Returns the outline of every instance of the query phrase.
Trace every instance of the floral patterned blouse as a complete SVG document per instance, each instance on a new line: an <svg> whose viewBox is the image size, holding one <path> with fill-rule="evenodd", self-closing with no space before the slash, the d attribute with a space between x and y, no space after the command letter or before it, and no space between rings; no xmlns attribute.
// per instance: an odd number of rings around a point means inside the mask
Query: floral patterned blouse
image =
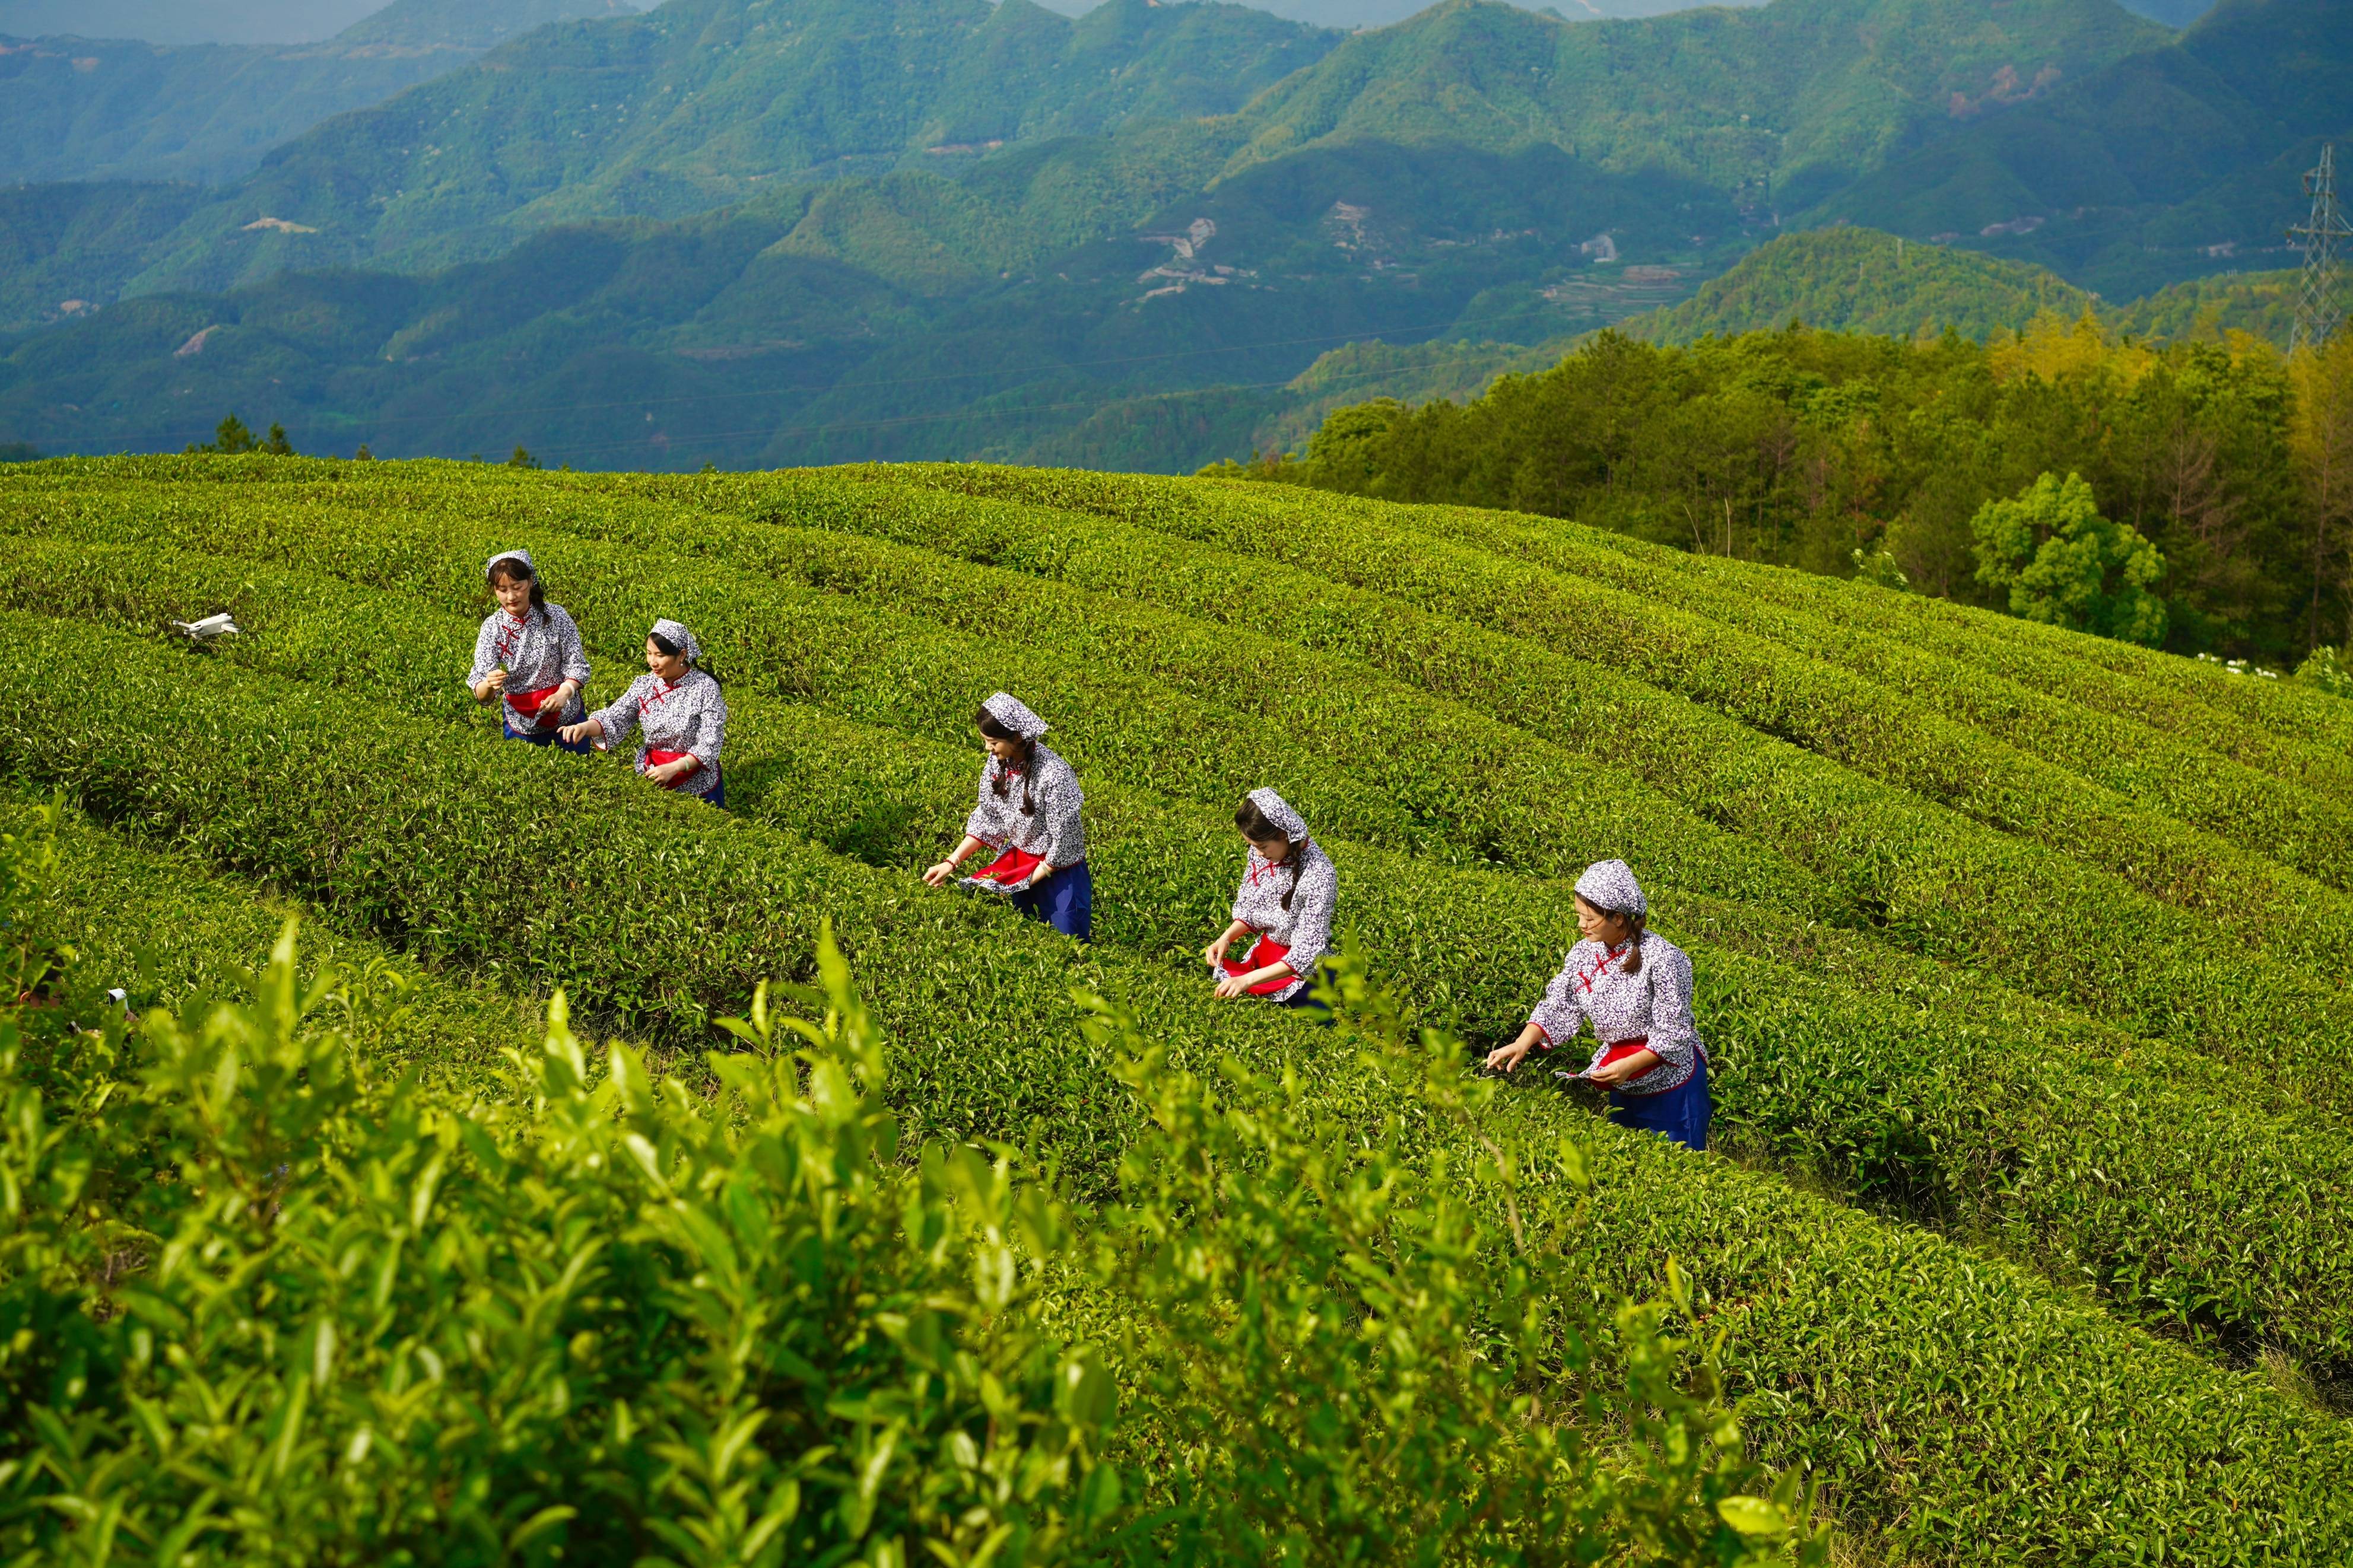
<svg viewBox="0 0 2353 1568"><path fill-rule="evenodd" d="M1071 766L1043 742L1033 742L1030 767L1007 766L991 754L983 771L977 792L977 803L965 826L965 833L1000 851L1010 848L1040 855L1047 864L1059 870L1078 864L1087 857L1082 814L1084 795Z"/></svg>
<svg viewBox="0 0 2353 1568"><path fill-rule="evenodd" d="M1694 969L1686 952L1652 931L1641 937L1641 966L1638 973L1627 974L1622 965L1633 943L1622 943L1613 949L1588 939L1575 944L1530 1018L1544 1034L1544 1049L1553 1049L1574 1038L1588 1021L1598 1041L1588 1070L1599 1064L1608 1046L1641 1037L1661 1059L1659 1066L1622 1087L1622 1092L1642 1096L1682 1088L1706 1055L1693 1014Z"/></svg>
<svg viewBox="0 0 2353 1568"><path fill-rule="evenodd" d="M1299 977L1271 998L1287 1001L1309 984L1316 965L1331 948L1338 888L1337 868L1318 845L1308 839L1291 851L1301 862L1295 869L1288 863L1271 864L1253 847L1250 852L1230 917L1290 949L1287 961ZM1232 957L1246 961L1248 952L1238 944ZM1284 893L1292 893L1290 910L1283 909Z"/></svg>
<svg viewBox="0 0 2353 1568"><path fill-rule="evenodd" d="M682 794L707 795L718 784L728 710L718 681L703 670L692 669L674 684L650 673L638 678L617 702L591 716L601 725L607 745L624 744L634 731L643 733L636 762L639 772L647 771L647 752L659 750L692 754L700 765L674 786Z"/></svg>
<svg viewBox="0 0 2353 1568"><path fill-rule="evenodd" d="M577 626L563 607L550 605L533 607L521 622L501 609L485 619L478 636L472 666L465 684L476 689L502 665L508 670L507 690L517 695L553 688L570 679L585 690L592 671ZM577 690L558 721L566 724L581 722L586 709ZM533 729L536 721L506 708L507 722L519 731Z"/></svg>

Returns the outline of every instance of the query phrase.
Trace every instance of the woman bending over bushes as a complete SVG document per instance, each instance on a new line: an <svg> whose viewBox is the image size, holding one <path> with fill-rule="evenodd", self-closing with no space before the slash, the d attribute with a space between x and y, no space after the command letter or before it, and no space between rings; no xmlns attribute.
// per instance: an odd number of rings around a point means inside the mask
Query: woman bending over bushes
<svg viewBox="0 0 2353 1568"><path fill-rule="evenodd" d="M1288 1007L1315 1007L1311 994L1315 968L1330 949L1338 889L1337 868L1313 839L1304 820L1271 788L1253 790L1238 809L1234 820L1250 848L1229 927L1204 951L1215 978L1215 994L1222 999L1259 995ZM1232 945L1246 935L1254 939L1240 959L1228 956Z"/></svg>
<svg viewBox="0 0 2353 1568"><path fill-rule="evenodd" d="M1509 1073L1538 1046L1548 1051L1570 1041L1589 1020L1598 1042L1592 1061L1576 1077L1608 1088L1613 1121L1655 1131L1694 1150L1704 1150L1712 1108L1707 1083L1706 1053L1693 1016L1693 966L1685 952L1646 929L1647 901L1630 868L1616 859L1589 867L1576 885L1577 917L1582 935L1515 1041L1489 1054L1486 1067Z"/></svg>
<svg viewBox="0 0 2353 1568"><path fill-rule="evenodd" d="M1080 941L1091 941L1092 883L1086 859L1082 787L1071 765L1041 742L1050 726L1032 710L1006 692L993 694L974 716L986 751L976 805L955 850L923 874L927 885L944 887L964 862L985 847L999 852L986 868L962 880L966 887L1008 896L1016 910Z"/></svg>
<svg viewBox="0 0 2353 1568"><path fill-rule="evenodd" d="M586 754L587 742L559 740L559 727L577 724L586 715L579 695L591 677L590 666L576 625L563 608L547 603L529 552L516 549L493 555L486 566L486 580L500 607L480 626L468 683L478 704L501 700L504 737L539 746L559 744L565 750Z"/></svg>
<svg viewBox="0 0 2353 1568"><path fill-rule="evenodd" d="M691 633L678 621L658 620L646 643L647 675L638 678L616 703L560 731L566 742L593 740L604 750L642 731L636 766L643 775L662 787L695 795L718 807L725 805L722 760L728 710L718 679L696 666L702 651Z"/></svg>

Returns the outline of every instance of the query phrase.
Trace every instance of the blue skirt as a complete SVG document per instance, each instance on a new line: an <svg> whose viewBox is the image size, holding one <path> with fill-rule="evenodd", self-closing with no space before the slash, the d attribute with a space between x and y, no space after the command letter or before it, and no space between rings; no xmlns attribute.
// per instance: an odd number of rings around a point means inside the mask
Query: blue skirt
<svg viewBox="0 0 2353 1568"><path fill-rule="evenodd" d="M584 756L590 753L592 744L586 739L574 742L563 742L556 728L537 731L518 731L502 711L502 727L505 739L540 747L553 746L568 752Z"/></svg>
<svg viewBox="0 0 2353 1568"><path fill-rule="evenodd" d="M1633 1095L1614 1090L1609 1093L1610 1119L1619 1125L1657 1132L1689 1149L1704 1151L1713 1110L1704 1057L1695 1065L1693 1074L1680 1088L1653 1094Z"/></svg>
<svg viewBox="0 0 2353 1568"><path fill-rule="evenodd" d="M1029 918L1040 921L1065 935L1082 942L1091 942L1092 883L1090 867L1083 861L1051 873L1043 883L1013 894L1009 900L1013 907Z"/></svg>
<svg viewBox="0 0 2353 1568"><path fill-rule="evenodd" d="M724 779L723 770L719 770L711 789L696 796L712 806L723 809L725 804Z"/></svg>

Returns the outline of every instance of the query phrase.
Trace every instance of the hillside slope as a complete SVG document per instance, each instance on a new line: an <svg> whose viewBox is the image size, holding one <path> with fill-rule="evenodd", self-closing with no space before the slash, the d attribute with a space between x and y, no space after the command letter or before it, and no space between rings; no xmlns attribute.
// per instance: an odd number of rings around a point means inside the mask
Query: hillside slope
<svg viewBox="0 0 2353 1568"><path fill-rule="evenodd" d="M1683 343L1706 336L1774 330L1797 322L1827 330L1908 337L1950 331L1981 342L2002 331L2021 331L2039 314L2052 310L2072 319L2094 306L2094 298L2043 268L1927 245L1915 245L1869 229L1838 228L1787 236L1760 247L1723 276L1705 283L1692 300L1628 321L1625 331L1648 342Z"/></svg>
<svg viewBox="0 0 2353 1568"><path fill-rule="evenodd" d="M2337 1560L2353 1545L2343 1423L2288 1393L2353 1374L2353 1016L2336 980L2353 941L2353 707L2322 694L1872 588L1666 552L1548 521L1198 482L952 466L675 479L528 474L474 467L214 458L65 462L0 473L0 621L21 657L0 669L0 777L11 791L62 794L109 837L73 852L115 868L180 857L198 942L235 925L241 887L304 900L353 952L424 960L419 1011L459 1048L501 1016L438 989L468 979L574 1003L686 1062L757 978L806 979L818 921L829 921L885 1031L906 1141L1030 1138L1076 1197L1097 1200L1146 1116L1073 993L1118 997L1176 1071L1296 1069L1297 1101L1369 1131L1396 1110L1397 1082L1290 1014L1208 999L1197 956L1241 870L1232 801L1271 783L1303 811L1341 870L1344 922L1411 1021L1459 1021L1474 1046L1514 1032L1574 931L1566 878L1604 854L1630 858L1651 889L1655 927L1693 953L1726 1158L1680 1154L1526 1076L1421 1131L1432 1170L1581 1149L1594 1181L1530 1182L1525 1204L1557 1289L1606 1301L1652 1290L1672 1256L1767 1462L1807 1469L1863 1557L1978 1564L2099 1557L2122 1536L2192 1564ZM585 632L598 700L621 689L654 613L694 625L728 685L728 813L658 794L620 765L501 743L452 679L483 613L480 560L522 540ZM1086 781L1098 931L1087 947L915 877L962 824L976 764L972 705L998 686L1032 700ZM234 611L246 634L203 655L147 634L195 605ZM105 684L56 681L57 668L105 668Z"/></svg>

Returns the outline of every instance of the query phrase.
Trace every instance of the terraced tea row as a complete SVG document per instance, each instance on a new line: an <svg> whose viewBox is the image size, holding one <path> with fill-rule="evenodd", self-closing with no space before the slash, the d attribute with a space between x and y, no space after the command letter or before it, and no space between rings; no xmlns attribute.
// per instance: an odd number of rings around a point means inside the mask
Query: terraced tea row
<svg viewBox="0 0 2353 1568"><path fill-rule="evenodd" d="M2031 693L2143 728L2345 800L2353 799L2353 720L2318 693L1916 595L1653 546L1609 531L1478 509L1373 503L1336 495L1287 496L1257 485L955 466L892 465L866 471L951 490L1081 510L1187 537L1278 536L1302 518L1345 519L1422 542L1451 541L1505 559L1602 581L1772 637L1787 620L1751 621L1751 606L1772 605L1831 626L1875 634L1901 648L1930 652ZM1925 694L1905 690L1901 695L1966 702L1968 692Z"/></svg>

